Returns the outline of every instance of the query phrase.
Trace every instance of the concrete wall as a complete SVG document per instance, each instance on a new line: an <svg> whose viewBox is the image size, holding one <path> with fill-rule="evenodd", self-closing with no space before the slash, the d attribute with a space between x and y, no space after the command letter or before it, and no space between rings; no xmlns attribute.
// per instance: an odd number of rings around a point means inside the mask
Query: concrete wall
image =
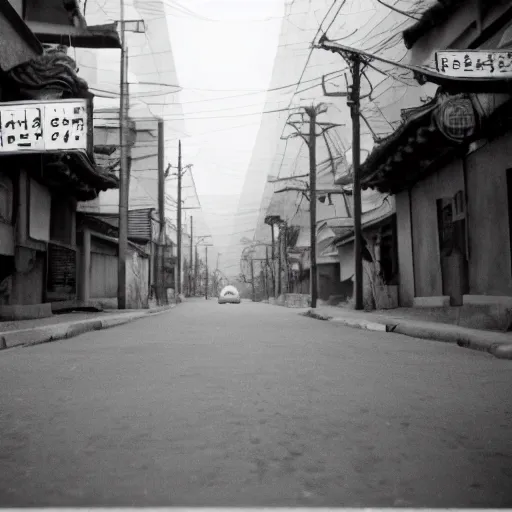
<svg viewBox="0 0 512 512"><path fill-rule="evenodd" d="M508 133L468 156L466 162L468 198L469 248L470 255L469 266L470 294L479 295L512 295L512 286L508 202L506 169L512 167L512 134Z"/></svg>
<svg viewBox="0 0 512 512"><path fill-rule="evenodd" d="M416 184L411 191L412 208L413 252L415 279L415 295L419 297L436 296L443 295L442 277L439 244L437 209L437 199L445 197L452 197L458 191L464 189L464 182L462 164L461 160L456 160L444 168L438 171Z"/></svg>
<svg viewBox="0 0 512 512"><path fill-rule="evenodd" d="M17 247L15 259L16 271L11 278L11 288L9 300L9 304L14 305L27 305L42 304L44 297L45 253L23 247Z"/></svg>
<svg viewBox="0 0 512 512"><path fill-rule="evenodd" d="M412 231L410 205L410 196L409 191L405 191L396 195L397 236L398 250L399 282L399 304L403 307L412 307L415 293L414 284L414 273L413 252Z"/></svg>
<svg viewBox="0 0 512 512"><path fill-rule="evenodd" d="M41 241L48 242L50 239L50 225L51 203L51 194L47 187L43 186L33 179L30 179L29 208L29 224L28 229L30 238Z"/></svg>
<svg viewBox="0 0 512 512"><path fill-rule="evenodd" d="M340 281L346 281L350 279L353 279L355 270L354 267L355 263L354 256L354 243L350 242L338 247L338 251L340 266Z"/></svg>
<svg viewBox="0 0 512 512"><path fill-rule="evenodd" d="M127 260L126 272L127 300L127 307L131 309L149 308L149 288L148 284L149 270L149 258L143 256L135 250L129 248L129 252Z"/></svg>
<svg viewBox="0 0 512 512"><path fill-rule="evenodd" d="M91 249L89 278L90 286L90 298L94 299L105 298L112 298L117 297L118 275L118 267L117 248L114 243L107 242L92 236L91 241Z"/></svg>

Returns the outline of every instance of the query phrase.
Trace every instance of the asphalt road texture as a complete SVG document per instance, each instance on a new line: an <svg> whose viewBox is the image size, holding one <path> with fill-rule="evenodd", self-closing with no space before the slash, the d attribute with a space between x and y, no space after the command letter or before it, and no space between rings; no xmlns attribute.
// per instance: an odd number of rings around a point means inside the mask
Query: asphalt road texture
<svg viewBox="0 0 512 512"><path fill-rule="evenodd" d="M156 317L54 343L0 351L0 506L189 506L512 507L512 362L442 343L353 329L300 316L294 310L261 304L220 305L198 298Z"/></svg>

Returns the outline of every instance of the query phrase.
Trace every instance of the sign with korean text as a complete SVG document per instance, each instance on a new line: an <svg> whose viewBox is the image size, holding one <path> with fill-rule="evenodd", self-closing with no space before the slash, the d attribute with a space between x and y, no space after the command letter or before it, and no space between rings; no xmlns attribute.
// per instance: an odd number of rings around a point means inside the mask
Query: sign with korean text
<svg viewBox="0 0 512 512"><path fill-rule="evenodd" d="M88 136L88 114L86 100L73 100L71 101L32 102L21 103L17 102L7 103L0 103L0 153L13 153L75 150L87 150Z"/></svg>
<svg viewBox="0 0 512 512"><path fill-rule="evenodd" d="M441 51L436 53L436 63L437 71L447 76L457 78L478 78L482 79L502 78L512 78L512 52L493 50L466 50L464 51Z"/></svg>

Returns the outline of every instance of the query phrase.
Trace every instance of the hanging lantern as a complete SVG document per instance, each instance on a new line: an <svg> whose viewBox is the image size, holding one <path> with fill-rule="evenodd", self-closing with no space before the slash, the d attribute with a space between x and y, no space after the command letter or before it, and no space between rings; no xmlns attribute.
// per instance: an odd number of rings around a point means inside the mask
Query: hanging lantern
<svg viewBox="0 0 512 512"><path fill-rule="evenodd" d="M477 119L474 107L470 99L463 96L456 96L443 101L440 105L435 115L436 124L445 137L453 141L461 143L475 134L477 126Z"/></svg>

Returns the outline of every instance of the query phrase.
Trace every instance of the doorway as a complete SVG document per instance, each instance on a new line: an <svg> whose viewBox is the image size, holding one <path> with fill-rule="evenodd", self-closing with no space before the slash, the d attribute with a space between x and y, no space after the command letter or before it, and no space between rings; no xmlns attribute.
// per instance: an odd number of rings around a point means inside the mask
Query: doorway
<svg viewBox="0 0 512 512"><path fill-rule="evenodd" d="M452 197L437 199L438 227L441 271L442 279L442 292L444 296L450 296L450 306L461 306L463 302L463 296L469 292L469 274L467 256L466 231L466 209L464 192L460 190Z"/></svg>

